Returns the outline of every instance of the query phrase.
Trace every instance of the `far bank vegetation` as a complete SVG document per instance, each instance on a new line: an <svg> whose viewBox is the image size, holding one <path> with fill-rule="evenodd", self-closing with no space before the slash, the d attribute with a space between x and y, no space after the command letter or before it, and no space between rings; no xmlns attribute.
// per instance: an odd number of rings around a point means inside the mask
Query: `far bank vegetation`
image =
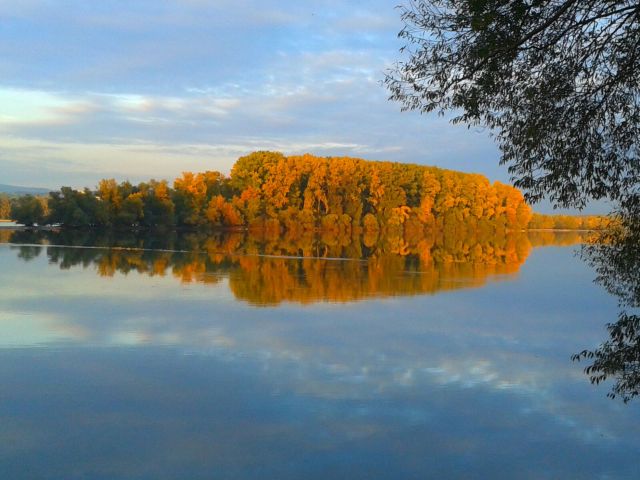
<svg viewBox="0 0 640 480"><path fill-rule="evenodd" d="M165 181L152 180L134 185L127 181L118 183L113 179L101 180L96 189L76 190L66 186L46 197L25 196L0 202L1 213L27 225L57 224L70 227L128 228L135 227L239 228L296 233L327 231L345 234L354 231L400 230L416 233L429 229L463 228L467 229L596 228L601 220L596 217L560 217L534 214L518 189L499 182L490 183L484 176L419 165L369 161L350 157L285 156L281 153L260 151L240 158L234 165L228 177L217 171L185 172L170 185Z"/></svg>

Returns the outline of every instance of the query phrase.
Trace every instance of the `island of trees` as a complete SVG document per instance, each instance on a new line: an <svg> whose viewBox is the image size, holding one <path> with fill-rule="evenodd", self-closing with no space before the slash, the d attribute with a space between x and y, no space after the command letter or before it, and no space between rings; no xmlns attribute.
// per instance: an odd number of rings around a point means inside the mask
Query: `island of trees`
<svg viewBox="0 0 640 480"><path fill-rule="evenodd" d="M170 185L165 181L152 180L134 185L127 181L118 183L113 179L101 180L96 189L76 190L66 186L46 197L25 196L14 199L10 206L11 217L20 223L77 227L127 228L137 227L241 228L295 232L326 231L341 233L395 229L417 233L429 228L444 228L463 224L466 229L593 228L598 220L564 222L558 217L535 215L518 189L499 182L490 183L485 176L420 165L369 161L350 157L285 156L281 153L261 151L239 158L228 177L217 171L185 172Z"/></svg>

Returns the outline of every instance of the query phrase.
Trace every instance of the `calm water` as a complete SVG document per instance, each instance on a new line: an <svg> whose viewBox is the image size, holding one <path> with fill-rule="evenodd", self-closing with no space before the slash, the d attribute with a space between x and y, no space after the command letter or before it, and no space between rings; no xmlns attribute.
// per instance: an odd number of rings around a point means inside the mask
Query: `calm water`
<svg viewBox="0 0 640 480"><path fill-rule="evenodd" d="M595 274L574 255L576 237L520 236L496 239L433 238L422 244L325 242L307 240L294 245L273 239L179 237L119 239L1 232L0 242L0 479L333 479L518 478L637 478L640 446L639 405L606 399L608 385L592 386L570 355L606 339L605 323L616 319L616 301L591 281Z"/></svg>

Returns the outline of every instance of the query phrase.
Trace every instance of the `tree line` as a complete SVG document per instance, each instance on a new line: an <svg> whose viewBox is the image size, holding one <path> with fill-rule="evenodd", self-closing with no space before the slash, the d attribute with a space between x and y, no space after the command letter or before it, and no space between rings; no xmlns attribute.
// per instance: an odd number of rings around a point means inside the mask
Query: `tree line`
<svg viewBox="0 0 640 480"><path fill-rule="evenodd" d="M347 157L285 156L281 153L261 151L239 158L228 177L217 171L197 173L185 172L170 185L165 181L152 180L134 185L127 181L118 183L113 179L101 180L96 189L78 190L65 186L46 197L26 196L14 199L11 206L11 218L28 225L58 224L75 227L153 227L162 226L207 227L245 227L272 230L317 230L348 231L354 228L373 230L384 228L422 229L427 226L441 226L462 222L476 226L482 224L518 229L526 228L531 217L531 210L518 190L499 182L491 183L482 175L457 172L433 167L387 162L376 162Z"/></svg>
<svg viewBox="0 0 640 480"><path fill-rule="evenodd" d="M528 226L529 229L554 230L598 230L607 228L613 223L613 218L594 215L575 216L573 215L549 215L533 213Z"/></svg>
<svg viewBox="0 0 640 480"><path fill-rule="evenodd" d="M534 215L518 189L499 182L490 183L485 176L426 166L388 162L376 162L347 157L285 156L281 153L260 151L240 158L234 165L228 177L217 171L185 172L170 185L166 180L152 180L135 185L127 181L118 183L113 179L102 179L95 189L78 190L65 186L46 197L24 196L0 201L1 213L27 225L60 225L74 227L130 228L135 227L181 227L200 228L247 227L251 229L300 232L325 231L345 234L354 230L374 231L392 229L418 233L427 228L445 228L464 224L466 229L483 228L523 229L528 228L594 228L599 225L597 217L582 217Z"/></svg>

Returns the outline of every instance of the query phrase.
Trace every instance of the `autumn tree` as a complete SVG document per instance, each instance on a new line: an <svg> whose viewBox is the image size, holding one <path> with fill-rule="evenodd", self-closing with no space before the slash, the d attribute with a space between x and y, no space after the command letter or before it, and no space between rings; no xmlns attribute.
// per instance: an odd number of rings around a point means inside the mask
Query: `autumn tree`
<svg viewBox="0 0 640 480"><path fill-rule="evenodd" d="M104 206L109 224L112 224L118 213L123 200L120 190L118 189L118 185L115 179L101 179L98 185L97 194Z"/></svg>
<svg viewBox="0 0 640 480"><path fill-rule="evenodd" d="M374 237L390 228L398 238L405 234L418 238L425 230L445 227L469 230L480 228L523 229L528 225L531 210L518 190L508 185L492 184L482 175L469 174L420 165L369 161L346 157L317 157L309 154L287 157L279 153L257 152L239 159L233 167L229 179L217 171L185 172L175 180L173 189L164 181L153 180L134 185L127 181L118 184L114 179L101 179L95 192L88 189L79 192L66 186L50 195L51 214L48 222L74 226L126 227L152 227L176 225L200 229L244 226L277 234L284 230L300 234L317 230L329 231L344 238L356 230L364 229Z"/></svg>
<svg viewBox="0 0 640 480"><path fill-rule="evenodd" d="M186 225L195 226L201 225L205 220L205 216L204 211L207 204L207 187L204 176L188 172L183 172L182 176L174 181L174 202L176 209L176 214L178 223Z"/></svg>
<svg viewBox="0 0 640 480"><path fill-rule="evenodd" d="M231 187L239 193L250 187L260 189L267 179L269 165L276 163L285 157L281 153L277 152L258 151L239 158L231 169L230 183Z"/></svg>
<svg viewBox="0 0 640 480"><path fill-rule="evenodd" d="M10 218L11 214L11 202L9 196L5 194L0 193L0 219L5 220Z"/></svg>
<svg viewBox="0 0 640 480"><path fill-rule="evenodd" d="M157 226L169 226L175 224L175 206L171 197L171 190L165 180L160 181L152 180L147 183L142 183L137 187L143 194L143 216L142 220L145 225L150 227Z"/></svg>

